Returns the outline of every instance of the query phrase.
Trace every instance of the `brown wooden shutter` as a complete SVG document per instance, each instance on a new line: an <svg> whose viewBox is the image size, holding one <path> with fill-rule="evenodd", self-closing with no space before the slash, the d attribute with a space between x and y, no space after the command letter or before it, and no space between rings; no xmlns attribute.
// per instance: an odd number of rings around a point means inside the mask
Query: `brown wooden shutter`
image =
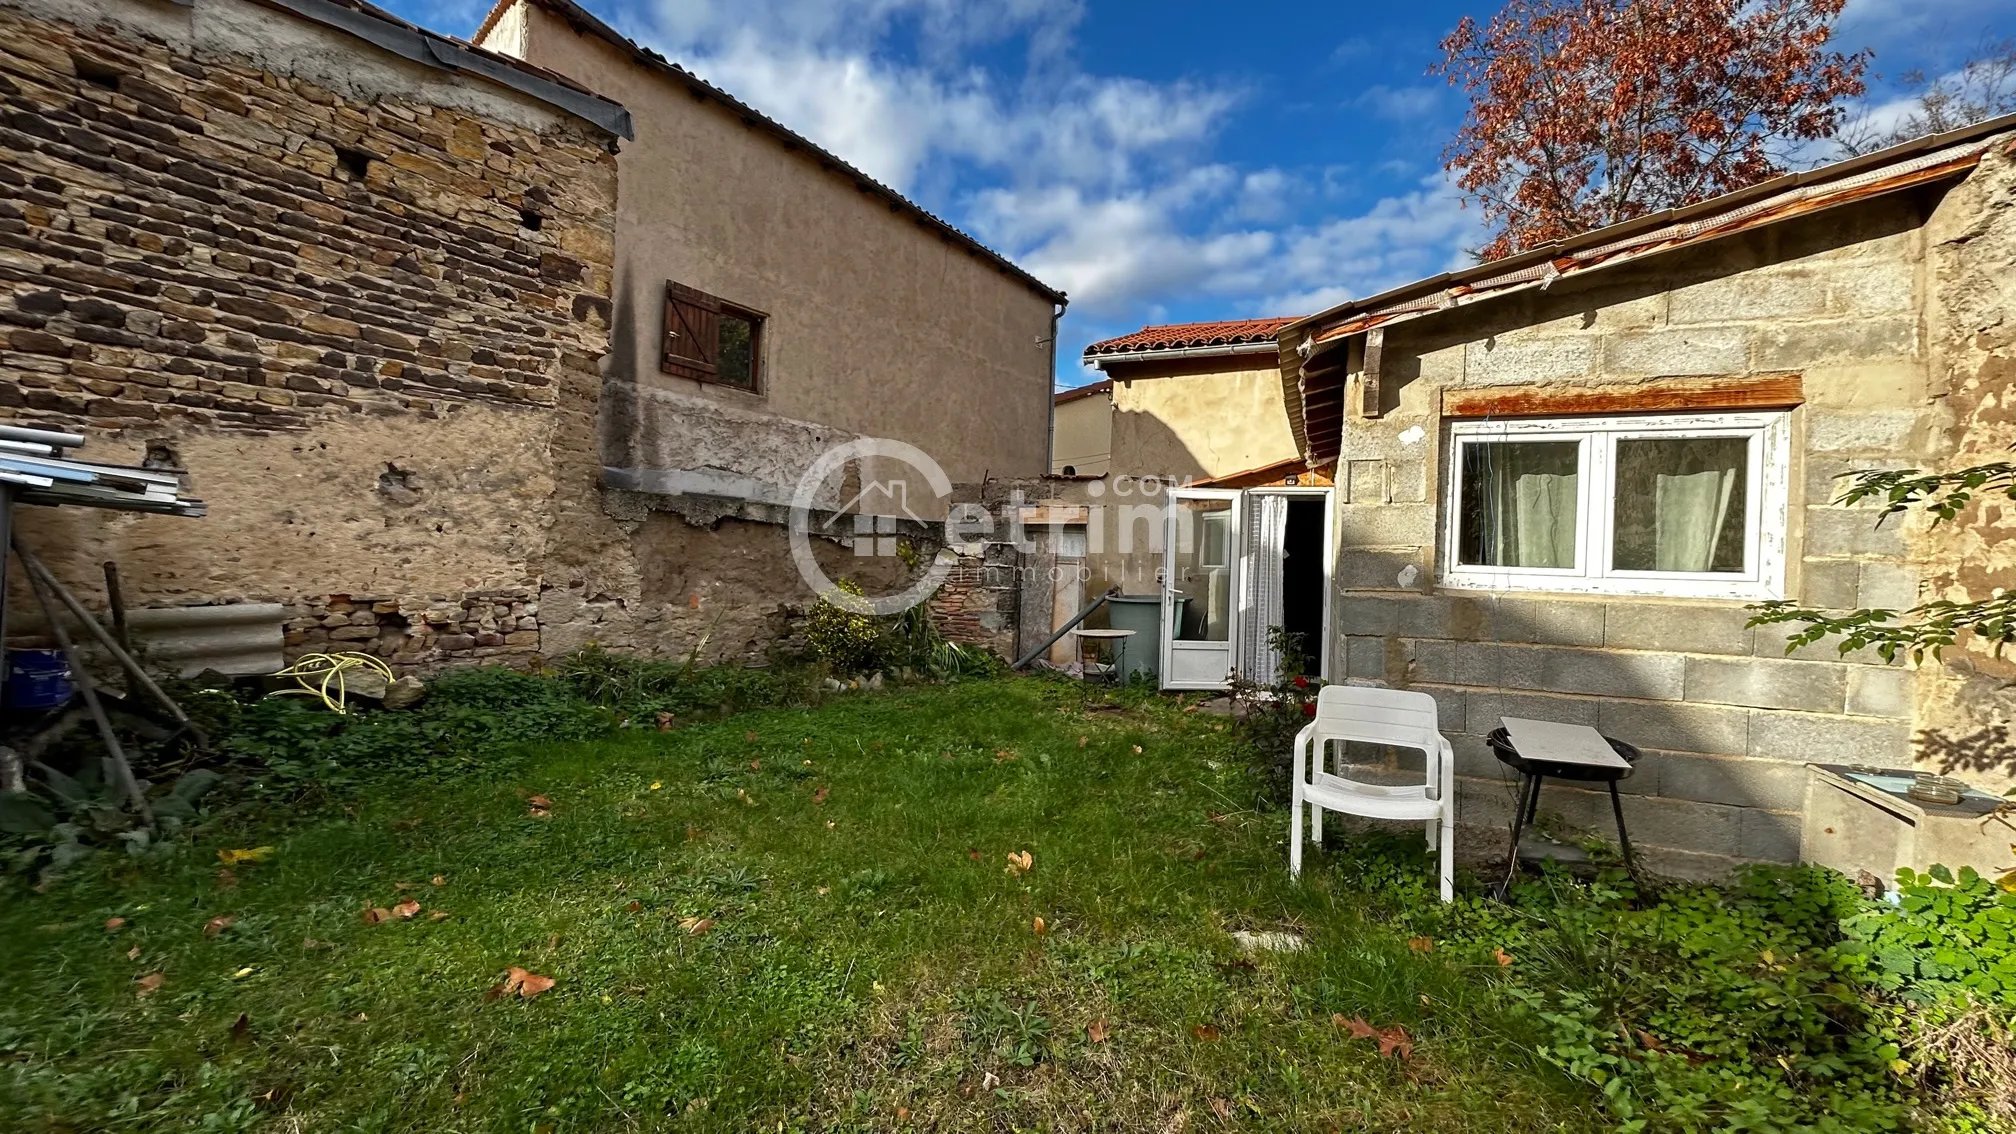
<svg viewBox="0 0 2016 1134"><path fill-rule="evenodd" d="M661 372L702 381L717 381L718 367L720 301L713 296L668 280L666 294Z"/></svg>

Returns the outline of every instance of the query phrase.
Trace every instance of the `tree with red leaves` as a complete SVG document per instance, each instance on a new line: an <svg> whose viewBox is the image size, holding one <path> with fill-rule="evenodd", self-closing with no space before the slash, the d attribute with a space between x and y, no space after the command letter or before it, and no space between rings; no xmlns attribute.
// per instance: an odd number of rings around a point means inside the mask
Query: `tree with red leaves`
<svg viewBox="0 0 2016 1134"><path fill-rule="evenodd" d="M1486 25L1467 17L1440 45L1446 57L1432 69L1469 94L1472 107L1444 159L1467 200L1478 203L1496 235L1479 253L1486 261L1658 210L1689 204L1779 175L1793 146L1832 136L1842 123L1841 99L1862 95L1869 53L1844 54L1826 49L1846 0L1512 0Z"/></svg>

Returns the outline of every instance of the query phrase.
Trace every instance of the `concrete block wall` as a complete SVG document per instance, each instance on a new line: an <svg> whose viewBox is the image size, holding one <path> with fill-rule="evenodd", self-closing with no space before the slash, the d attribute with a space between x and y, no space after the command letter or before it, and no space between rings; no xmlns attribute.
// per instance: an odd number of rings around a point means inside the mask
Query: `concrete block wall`
<svg viewBox="0 0 2016 1134"><path fill-rule="evenodd" d="M1907 559L1907 528L1896 518L1878 527L1875 509L1836 507L1842 472L1920 464L1945 422L1929 395L1920 339L1922 226L1939 199L1935 189L1845 207L1533 294L1480 303L1392 329L1386 340L1387 413L1347 417L1340 486L1335 655L1347 679L1420 689L1435 695L1459 762L1459 822L1475 828L1503 827L1514 797L1483 739L1504 714L1585 723L1644 749L1645 758L1626 786L1625 816L1648 864L1673 875L1716 875L1745 860L1795 861L1807 761L1910 765L1914 672L1864 652L1843 658L1830 641L1786 653L1787 627L1750 627L1743 601L1448 591L1437 584L1445 490L1443 389L1488 386L1655 386L1663 379L1799 373L1806 402L1792 413L1790 514L1767 519L1787 536L1786 596L1820 609L1907 608L1919 600L1919 573ZM1606 795L1550 786L1541 813L1567 828L1615 834Z"/></svg>

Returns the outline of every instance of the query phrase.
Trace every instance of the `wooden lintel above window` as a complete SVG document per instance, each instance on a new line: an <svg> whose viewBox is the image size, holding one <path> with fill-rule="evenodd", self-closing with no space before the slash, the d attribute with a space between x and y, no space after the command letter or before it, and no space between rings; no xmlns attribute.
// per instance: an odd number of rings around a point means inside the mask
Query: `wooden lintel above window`
<svg viewBox="0 0 2016 1134"><path fill-rule="evenodd" d="M1802 377L1797 373L1775 373L1734 378L1656 378L1641 382L1575 386L1558 384L1477 388L1446 388L1441 393L1442 416L1454 418L1554 416L1686 411L1791 409L1804 403Z"/></svg>

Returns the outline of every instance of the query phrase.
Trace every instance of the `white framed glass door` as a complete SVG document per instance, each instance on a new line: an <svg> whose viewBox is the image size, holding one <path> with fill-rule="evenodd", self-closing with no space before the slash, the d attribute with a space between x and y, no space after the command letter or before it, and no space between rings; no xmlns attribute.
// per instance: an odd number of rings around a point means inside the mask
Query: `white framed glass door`
<svg viewBox="0 0 2016 1134"><path fill-rule="evenodd" d="M1242 493L1234 489L1171 489L1165 516L1161 660L1164 689L1222 689L1228 685L1239 638Z"/></svg>

